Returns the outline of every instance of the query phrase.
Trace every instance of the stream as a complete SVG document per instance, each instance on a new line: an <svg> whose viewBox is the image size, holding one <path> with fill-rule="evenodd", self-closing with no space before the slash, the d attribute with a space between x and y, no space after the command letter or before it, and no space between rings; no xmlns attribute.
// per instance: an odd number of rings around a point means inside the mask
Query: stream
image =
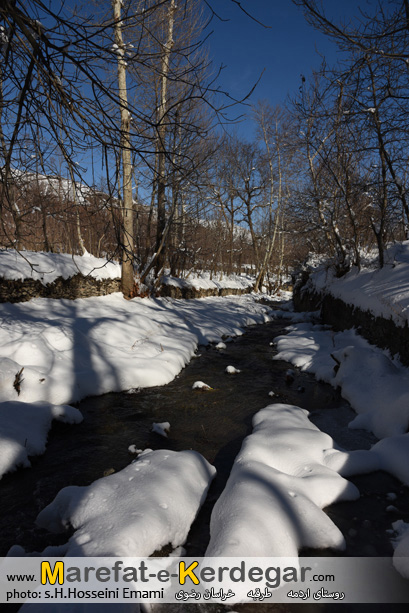
<svg viewBox="0 0 409 613"><path fill-rule="evenodd" d="M12 545L19 544L28 551L42 551L46 546L65 543L69 535L53 535L35 526L35 519L40 510L50 503L61 488L70 485L87 485L109 472L122 470L133 458L127 447L180 450L195 449L217 468L217 474L202 508L190 531L185 548L189 556L202 556L208 543L210 515L214 504L223 489L244 437L251 432L251 417L260 409L274 402L293 404L309 410L311 421L330 435L345 449L368 449L377 439L366 431L348 430L347 425L355 414L339 392L327 384L317 382L312 375L297 371L293 383L286 383L287 362L271 360L276 351L272 342L275 336L285 333L289 321L278 319L269 323L250 327L242 336L226 340L226 350L217 350L214 346L198 347L197 355L175 380L166 386L144 389L136 393L112 393L85 399L77 406L85 418L82 424L73 426L55 423L49 434L46 454L31 460L33 467L5 475L0 482L0 521L2 528L0 536L0 555L4 556ZM393 504L399 511L399 517L409 518L409 503L408 488L386 473L379 471L370 474L349 478L361 491L360 500L331 505L326 511L344 534L347 544L345 552L320 551L319 555L372 556L388 556L393 553L387 531L397 517L387 509L390 504L386 495L392 491L397 497ZM165 438L151 431L153 421L171 423L169 437ZM192 385L198 379L213 387L211 392L192 391ZM225 374L227 365L233 365L241 371L238 375ZM299 555L317 555L313 550L302 550ZM246 605L239 605L236 610L249 611ZM273 399L267 394L272 390L278 395ZM208 610L227 610L217 605ZM275 605L275 611L285 610L279 605ZM267 609L257 606L258 613ZM308 605L302 610L307 613Z"/></svg>

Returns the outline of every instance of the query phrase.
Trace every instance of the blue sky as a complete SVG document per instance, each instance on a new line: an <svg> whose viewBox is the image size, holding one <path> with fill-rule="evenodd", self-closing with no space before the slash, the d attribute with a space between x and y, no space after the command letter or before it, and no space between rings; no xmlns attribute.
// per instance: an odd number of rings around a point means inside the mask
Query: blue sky
<svg viewBox="0 0 409 613"><path fill-rule="evenodd" d="M252 87L264 69L262 78L251 98L250 103L264 98L275 104L282 104L288 95L295 95L301 83L301 74L308 78L314 68L319 68L321 61L320 53L326 56L329 64L335 63L339 54L334 43L307 23L301 10L290 0L241 0L242 6L258 20L269 26L265 28L249 18L230 0L209 0L215 9L227 22L214 19L209 27L213 32L209 40L210 53L216 68L222 64L228 65L223 71L220 83L229 94L237 98L245 96ZM324 0L325 12L331 17L348 21L359 15L359 7L370 8L371 4L368 0ZM239 132L251 137L251 125L247 122L238 128Z"/></svg>
<svg viewBox="0 0 409 613"><path fill-rule="evenodd" d="M250 18L231 0L208 0L223 20L214 18L205 33L210 34L207 42L215 70L222 65L226 66L218 82L221 89L226 91L234 98L241 99L250 91L262 73L261 81L247 103L254 103L259 99L267 99L273 104L283 104L288 95L293 96L297 93L301 83L301 74L308 78L314 68L318 68L321 62L320 53L326 57L329 64L335 63L338 56L338 52L334 43L307 23L301 10L293 4L292 0L240 0L243 7L257 19L268 27L264 27ZM376 0L322 0L328 17L348 21L359 15L359 7L370 9ZM253 137L254 128L251 121L244 119L233 128L242 136L249 139ZM249 111L249 107L241 105L234 108L231 112L231 116L238 116ZM55 10L61 7L61 0L47 0ZM65 5L69 9L75 5L75 0L66 0Z"/></svg>

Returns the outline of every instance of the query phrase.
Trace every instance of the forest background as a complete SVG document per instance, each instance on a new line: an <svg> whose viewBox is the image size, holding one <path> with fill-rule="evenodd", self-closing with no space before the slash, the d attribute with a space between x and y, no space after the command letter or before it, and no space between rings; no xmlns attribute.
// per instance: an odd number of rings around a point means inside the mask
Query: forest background
<svg viewBox="0 0 409 613"><path fill-rule="evenodd" d="M165 270L176 276L187 276L192 270L208 270L214 275L248 272L254 274L256 291L264 284L273 290L287 273L313 255L332 259L339 275L360 264L366 251L375 248L382 268L388 242L408 239L409 207L408 199L409 3L404 0L358 2L348 21L327 16L322 4L312 0L294 0L294 4L314 29L333 41L340 54L332 66L324 59L316 72L300 74L298 89L279 106L266 99L253 103L263 68L240 97L223 89L223 71L211 61L211 24L224 19L214 2L203 0L118 0L78 5L37 0L5 0L0 9L0 244L2 248L72 253L87 253L122 260L122 290L126 298L138 294L145 283L155 289ZM250 3L230 0L236 11L263 30L269 24L251 13ZM234 121L245 113L252 119L254 131L243 133Z"/></svg>

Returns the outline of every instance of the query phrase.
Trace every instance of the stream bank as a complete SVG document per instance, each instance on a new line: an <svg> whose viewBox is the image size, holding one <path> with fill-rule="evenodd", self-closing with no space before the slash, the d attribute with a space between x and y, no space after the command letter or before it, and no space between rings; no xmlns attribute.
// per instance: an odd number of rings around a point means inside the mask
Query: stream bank
<svg viewBox="0 0 409 613"><path fill-rule="evenodd" d="M218 350L213 346L199 348L196 358L167 386L145 389L133 394L121 393L87 398L78 405L84 416L84 423L75 427L59 424L53 425L45 455L32 460L33 466L5 476L0 482L0 497L8 503L0 506L0 519L3 529L0 538L1 554L5 555L11 545L19 544L28 551L41 551L48 545L66 542L69 535L52 535L34 526L35 517L55 496L60 489L68 485L87 485L112 470L119 471L133 459L127 447L180 450L192 448L203 454L217 469L218 473L203 507L192 527L185 546L188 555L202 556L209 540L209 521L213 506L223 489L244 437L252 431L251 422L253 414L270 403L279 402L296 405L311 411L311 421L334 438L337 443L346 449L367 449L377 440L367 431L349 431L347 425L355 414L337 390L326 384L317 382L312 375L296 371L294 382L287 382L286 375L289 363L271 360L276 352L273 341L276 336L284 334L289 321L276 319L270 323L249 327L243 336L226 340L226 349ZM409 490L388 474L379 472L351 478L361 491L361 498L357 501L332 505L327 512L346 537L347 550L336 555L354 556L391 555L393 550L387 532L395 518L388 512L387 493L394 492L397 497L394 505L409 518ZM169 421L171 425L168 439L151 432L153 422ZM192 384L198 380L204 381L214 389L209 392L192 391ZM305 551L301 555L334 555L333 551ZM232 364L242 372L229 376L224 369ZM251 611L251 605L243 605L238 610ZM288 610L278 605L272 605L275 611ZM277 395L274 399L268 397L271 390ZM257 605L257 611L268 610ZM208 611L226 610L219 607Z"/></svg>
<svg viewBox="0 0 409 613"><path fill-rule="evenodd" d="M209 520L212 507L223 489L244 437L252 431L251 422L254 413L273 402L293 404L309 410L311 421L328 433L345 449L369 448L377 439L365 431L349 431L346 426L355 414L337 390L326 384L318 382L308 373L297 372L293 383L286 383L287 362L271 360L276 351L272 342L275 336L285 333L287 321L276 320L271 323L250 327L243 336L227 341L225 350L217 350L214 346L200 347L196 358L167 386L144 389L135 394L119 393L87 398L78 405L85 418L81 425L73 427L56 423L50 433L46 452L43 456L32 459L32 468L5 475L0 482L0 497L8 502L0 507L0 519L3 530L0 538L1 554L5 555L12 545L19 544L29 551L42 551L47 545L65 542L68 535L51 535L36 527L34 521L39 511L51 502L60 489L68 485L86 485L110 472L122 470L132 459L127 447L180 450L193 449L201 453L218 471L206 501L190 533L186 547L188 555L203 555L209 538ZM393 549L385 532L392 520L387 511L386 492L395 491L398 497L396 504L400 509L408 507L406 488L384 472L350 479L366 492L360 501L331 506L328 512L335 522L341 525L349 546L344 555L390 555ZM169 437L165 438L151 431L153 422L171 423ZM208 392L193 391L192 386L197 379L204 381L214 389ZM234 375L225 374L227 365L233 365L242 372ZM357 515L350 509L363 506ZM269 397L270 390L276 393L274 400ZM369 542L374 539L376 546Z"/></svg>
<svg viewBox="0 0 409 613"><path fill-rule="evenodd" d="M360 335L373 344L382 349L388 349L392 356L398 354L402 364L409 367L409 327L406 319L403 326L398 326L392 319L376 316L368 310L364 310L352 304L347 304L342 300L330 294L317 291L309 281L309 274L304 271L298 278L294 286L293 298L295 309L299 311L320 311L322 322L329 325L335 330L339 331L352 328L356 328Z"/></svg>

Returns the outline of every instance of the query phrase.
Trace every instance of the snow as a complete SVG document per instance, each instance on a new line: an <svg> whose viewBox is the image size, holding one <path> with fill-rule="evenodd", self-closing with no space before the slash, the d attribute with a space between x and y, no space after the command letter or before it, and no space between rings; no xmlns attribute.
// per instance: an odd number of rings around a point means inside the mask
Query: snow
<svg viewBox="0 0 409 613"><path fill-rule="evenodd" d="M290 326L288 335L275 338L278 352L274 358L289 361L302 370L315 373L316 378L330 383L335 387L339 386L343 397L348 400L358 414L349 427L371 430L378 438L401 435L407 432L409 420L409 373L408 369L392 361L385 352L371 345L353 330L338 333L328 330L323 326L306 323Z"/></svg>
<svg viewBox="0 0 409 613"><path fill-rule="evenodd" d="M63 177L59 177L24 171L13 168L11 171L13 178L22 190L26 188L35 187L40 189L43 194L48 194L71 201L75 198L78 203L85 204L88 197L92 194L92 190L87 186L79 182L75 181L75 189L72 180Z"/></svg>
<svg viewBox="0 0 409 613"><path fill-rule="evenodd" d="M13 401L0 403L0 445L1 449L0 460L0 479L6 473L14 470L19 466L30 467L28 456L42 455L45 451L48 433L53 419L70 424L79 424L82 420L82 415L78 410L70 406L57 406L44 401L31 403Z"/></svg>
<svg viewBox="0 0 409 613"><path fill-rule="evenodd" d="M29 466L29 456L43 453L52 418L75 424L82 420L79 411L66 405L88 395L162 385L172 380L195 354L198 345L214 343L217 349L227 349L222 339L243 334L244 327L279 317L292 321L288 334L276 338L277 357L292 363L295 369L287 372L289 386L297 378L297 369L310 372L339 389L358 414L349 427L371 429L380 440L370 450L342 451L331 438L311 423L306 410L288 404L271 404L254 415L252 433L244 441L222 495L216 503L211 519L211 539L206 556L296 556L302 547L344 549L344 536L322 509L337 501L357 499L359 492L346 478L357 473L385 470L409 486L409 371L384 352L372 346L353 330L336 333L314 322L316 315L295 314L287 307L273 313L250 296L185 300L135 298L127 302L119 293L103 297L82 299L76 301L37 299L22 304L0 304L0 476L20 465ZM196 451L141 450L129 444L129 452L140 455L129 466L86 487L71 486L61 490L53 502L40 513L37 523L48 530L63 531L71 525L75 532L57 555L124 556L148 556L169 543L177 550L184 543L216 470ZM342 279L335 279L321 269L312 275L316 288L326 288L344 300L401 322L407 321L409 242L389 250L387 268L380 272L370 265L358 274L354 270ZM40 278L44 284L59 276L72 276L82 267L83 274L120 275L100 260L67 256L35 254L36 273L19 258L11 258L8 251L0 251L0 266L10 278ZM387 497L394 534L394 566L409 579L409 525L399 518L399 510L391 504L397 497L391 492ZM153 423L153 431L166 436L170 423ZM192 390L211 389L204 381L195 381ZM198 275L198 287L209 282L205 275ZM241 372L233 366L226 367L228 373ZM21 371L20 383L16 386L16 376Z"/></svg>
<svg viewBox="0 0 409 613"><path fill-rule="evenodd" d="M166 438L168 437L168 433L170 429L170 423L168 422L162 422L160 423L153 423L152 427L152 431L157 434Z"/></svg>
<svg viewBox="0 0 409 613"><path fill-rule="evenodd" d="M111 262L104 258L97 258L88 253L82 256L60 253L49 253L26 251L21 251L23 257L14 250L0 250L0 269L2 277L9 280L21 280L28 279L39 280L44 285L51 283L59 277L67 279L79 273L85 276L90 276L98 280L117 278L121 278L121 268L119 263Z"/></svg>
<svg viewBox="0 0 409 613"><path fill-rule="evenodd" d="M296 557L301 548L329 548L343 550L345 546L344 536L322 509L335 502L359 499L359 490L344 477L385 469L409 485L409 434L380 441L369 450L344 451L338 448L330 436L322 432L308 420L308 411L293 405L273 404L256 413L253 419L253 433L246 438L236 459L225 489L215 505L211 518L210 528L211 538L205 556L285 556ZM393 560L394 566L404 577L409 578L409 525L398 519L393 525L396 537L393 541L395 552ZM396 514L400 511L390 504L385 511Z"/></svg>
<svg viewBox="0 0 409 613"><path fill-rule="evenodd" d="M193 272L188 275L187 278L176 278L169 275L165 275L162 280L163 284L181 288L193 288L198 290L202 289L206 290L213 289L221 290L222 289L248 289L253 288L255 279L254 277L246 274L237 275L237 274L213 276L212 279L209 272L203 271L201 272Z"/></svg>
<svg viewBox="0 0 409 613"><path fill-rule="evenodd" d="M318 291L325 291L349 304L371 312L374 316L380 316L387 319L392 318L396 325L403 326L408 322L409 314L409 241L390 246L385 253L385 266L381 269L377 268L376 255L367 256L360 271L356 268L352 268L346 275L340 278L336 278L333 271L325 265L318 266L316 271L312 273L308 287L312 288Z"/></svg>
<svg viewBox="0 0 409 613"><path fill-rule="evenodd" d="M30 402L46 400L55 404L73 403L89 395L162 385L170 382L191 359L198 345L219 342L224 335L241 335L247 325L269 321L269 308L257 303L251 296L244 296L195 300L147 299L136 298L130 301L124 300L120 293L100 297L80 299L74 301L37 299L25 303L0 305L0 402L15 400ZM17 374L24 367L19 396L13 384Z"/></svg>
<svg viewBox="0 0 409 613"><path fill-rule="evenodd" d="M328 466L340 452L334 448L334 442L330 436L322 432L309 421L307 411L296 406L281 404L272 404L255 414L253 421L253 433L246 438L236 459L225 489L214 508L210 524L211 537L206 556L297 556L301 547L345 549L345 542L342 534L321 508L339 500L353 500L359 497L358 489Z"/></svg>
<svg viewBox="0 0 409 613"><path fill-rule="evenodd" d="M335 383L341 386L343 396L350 401L353 407L359 414L351 424L352 428L363 428L371 431L380 438L402 434L407 431L409 422L409 375L406 368L395 366L391 360L379 350L370 347L366 348L347 347L333 354L342 362L335 378Z"/></svg>
<svg viewBox="0 0 409 613"><path fill-rule="evenodd" d="M37 522L39 526L56 533L63 532L71 526L75 531L69 540L66 552L66 556L108 556L117 557L148 556L170 543L174 549L183 544L200 507L206 497L207 491L216 471L199 453L193 451L145 450L136 460L118 473L100 479L88 486L70 486L60 490L53 502L43 509L38 516Z"/></svg>
<svg viewBox="0 0 409 613"><path fill-rule="evenodd" d="M407 579L409 579L409 524L404 522L403 520L397 520L392 525L392 527L396 533L395 539L392 539L392 543L395 548L393 562L395 567L401 575Z"/></svg>
<svg viewBox="0 0 409 613"><path fill-rule="evenodd" d="M201 381L197 381L193 383L192 388L194 390L200 390L207 391L205 390L210 390L214 389L212 388L207 384Z"/></svg>
<svg viewBox="0 0 409 613"><path fill-rule="evenodd" d="M317 379L327 381L335 387L339 386L342 394L358 414L349 425L350 428L363 428L371 431L380 439L369 451L339 452L327 458L327 466L345 476L377 470L383 470L393 475L405 484L409 485L409 371L384 351L371 345L353 330L335 333L324 326L305 323L288 326L289 334L275 338L278 352L274 359L288 360L303 371L314 372ZM393 559L394 566L404 577L409 578L409 529L395 522L400 528L399 535L394 542L396 546ZM398 514L396 507L389 505L387 512ZM397 497L393 493L386 496L391 502Z"/></svg>
<svg viewBox="0 0 409 613"><path fill-rule="evenodd" d="M371 452L379 458L379 462L382 469L392 474L409 487L409 433L404 435L388 437L378 442L371 448ZM393 496L389 495L389 500L394 500Z"/></svg>
<svg viewBox="0 0 409 613"><path fill-rule="evenodd" d="M135 444L131 444L128 448L129 453L137 455L141 453L142 453L143 450L138 448L137 447Z"/></svg>
<svg viewBox="0 0 409 613"><path fill-rule="evenodd" d="M30 466L28 456L43 454L52 419L78 424L83 419L79 411L67 405L90 395L166 384L174 378L193 356L198 343L219 342L222 336L242 334L244 326L267 321L269 309L257 303L250 296L186 301L136 299L126 302L119 293L108 296L75 300L77 301L37 299L25 303L0 305L0 447L0 476L21 465ZM20 384L15 385L20 372Z"/></svg>
<svg viewBox="0 0 409 613"><path fill-rule="evenodd" d="M228 365L225 370L226 373L229 374L237 374L241 372L240 370L235 367L231 365Z"/></svg>

